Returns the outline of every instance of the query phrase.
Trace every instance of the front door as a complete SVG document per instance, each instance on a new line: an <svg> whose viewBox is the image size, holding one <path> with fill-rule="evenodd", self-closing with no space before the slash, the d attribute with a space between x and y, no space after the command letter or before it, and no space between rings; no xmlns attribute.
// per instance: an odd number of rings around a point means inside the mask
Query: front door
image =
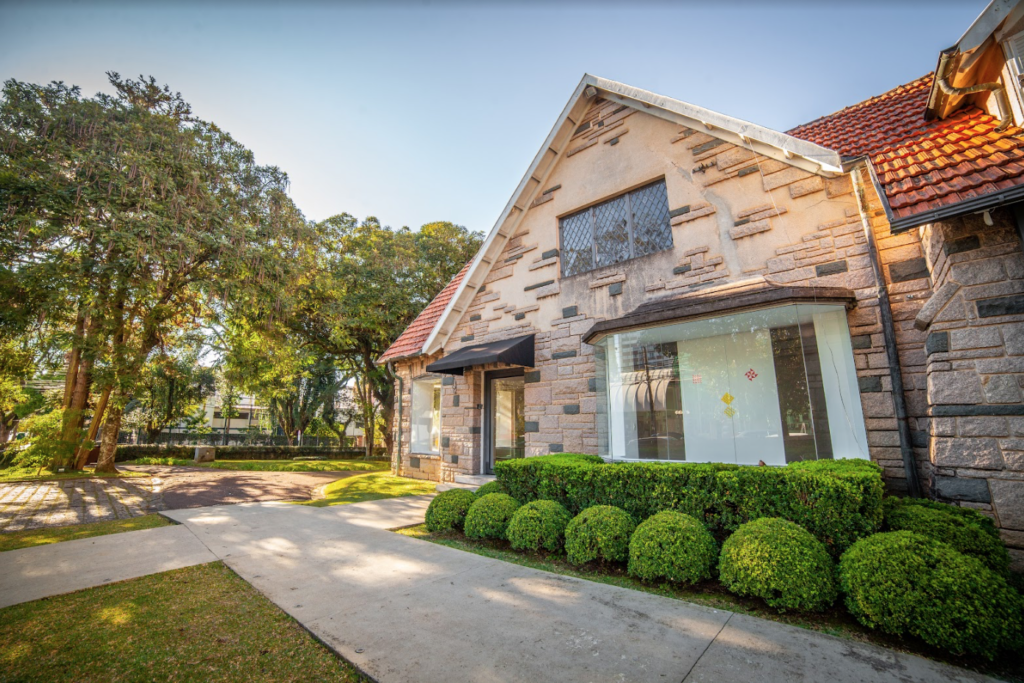
<svg viewBox="0 0 1024 683"><path fill-rule="evenodd" d="M492 475L494 463L508 459L525 457L524 377L522 369L487 372L485 377L486 383L485 392L486 410L483 473Z"/></svg>

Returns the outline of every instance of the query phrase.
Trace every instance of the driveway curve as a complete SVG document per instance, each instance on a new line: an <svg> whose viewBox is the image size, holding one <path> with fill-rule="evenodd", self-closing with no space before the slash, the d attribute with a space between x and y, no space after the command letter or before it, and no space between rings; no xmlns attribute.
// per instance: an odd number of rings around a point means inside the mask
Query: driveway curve
<svg viewBox="0 0 1024 683"><path fill-rule="evenodd" d="M160 494L164 509L170 510L253 502L309 500L320 496L319 492L323 486L339 479L363 473L359 472L267 472L220 470L211 468L146 465L119 465L120 469L149 473L153 478L154 491Z"/></svg>

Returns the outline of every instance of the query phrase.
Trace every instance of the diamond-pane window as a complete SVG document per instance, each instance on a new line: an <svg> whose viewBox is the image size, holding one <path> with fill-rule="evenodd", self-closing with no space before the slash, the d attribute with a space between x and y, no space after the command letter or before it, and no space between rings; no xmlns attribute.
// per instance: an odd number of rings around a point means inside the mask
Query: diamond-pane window
<svg viewBox="0 0 1024 683"><path fill-rule="evenodd" d="M562 276L571 276L673 247L665 181L661 180L654 183L562 218L560 222Z"/></svg>

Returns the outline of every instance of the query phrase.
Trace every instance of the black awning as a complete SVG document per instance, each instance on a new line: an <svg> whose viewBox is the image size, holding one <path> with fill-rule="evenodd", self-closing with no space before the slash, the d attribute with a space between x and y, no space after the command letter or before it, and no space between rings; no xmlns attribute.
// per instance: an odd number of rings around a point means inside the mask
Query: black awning
<svg viewBox="0 0 1024 683"><path fill-rule="evenodd" d="M534 334L524 336L503 340L466 346L442 358L426 367L427 372L456 375L464 375L464 368L498 362L527 367L534 367Z"/></svg>

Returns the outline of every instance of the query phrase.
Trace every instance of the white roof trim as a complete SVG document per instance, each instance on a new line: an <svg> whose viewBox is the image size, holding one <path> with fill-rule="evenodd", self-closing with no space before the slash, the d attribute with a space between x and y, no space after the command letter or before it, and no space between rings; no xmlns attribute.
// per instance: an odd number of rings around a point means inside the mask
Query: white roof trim
<svg viewBox="0 0 1024 683"><path fill-rule="evenodd" d="M980 14L957 42L950 50L955 50L962 53L970 52L978 47L988 39L1000 25L1013 11L1018 4L1020 0L993 0Z"/></svg>
<svg viewBox="0 0 1024 683"><path fill-rule="evenodd" d="M687 103L613 81L586 74L576 88L514 193L485 239L468 270L421 349L421 353L431 354L444 347L455 327L510 237L515 233L532 200L541 190L555 164L562 156L592 97L586 97L588 88L594 87L598 94L606 98L687 127L696 129L731 143L744 146L758 153L821 175L843 174L842 160L838 153L805 140Z"/></svg>

